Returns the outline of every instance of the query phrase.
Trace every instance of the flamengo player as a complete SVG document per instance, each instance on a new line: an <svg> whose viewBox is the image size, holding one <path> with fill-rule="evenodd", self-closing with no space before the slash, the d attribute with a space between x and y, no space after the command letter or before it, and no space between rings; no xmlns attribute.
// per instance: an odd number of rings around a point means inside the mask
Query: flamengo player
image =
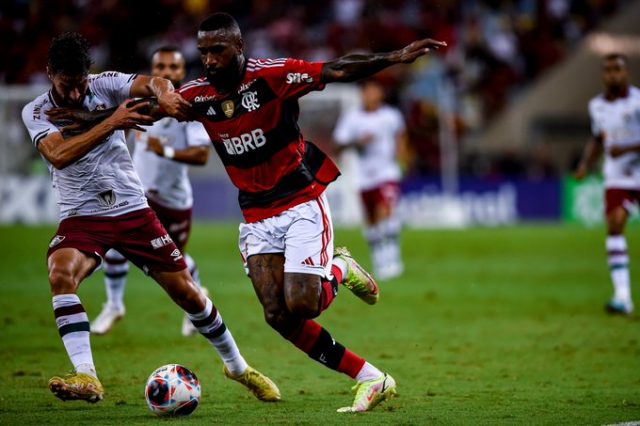
<svg viewBox="0 0 640 426"><path fill-rule="evenodd" d="M232 181L239 189L239 202L246 222L240 225L239 247L247 265L249 275L269 325L313 359L356 380L356 396L352 405L338 410L342 412L367 411L395 392L395 381L333 339L327 330L312 320L331 304L341 282L370 304L378 298L376 282L343 250L333 260L333 234L329 208L324 193L326 186L338 177L339 170L326 155L301 135L297 122L299 112L297 99L312 90L321 90L327 82L358 80L396 63L410 63L430 50L446 44L427 39L415 42L401 50L389 53L349 55L327 63L311 63L294 59L246 59L243 53L244 43L237 22L229 14L219 13L206 18L199 27L197 42L207 76L185 84L178 92L191 104L195 119L203 123Z"/></svg>
<svg viewBox="0 0 640 426"><path fill-rule="evenodd" d="M184 119L185 101L174 92L170 81L163 78L107 72L96 75L87 74L91 63L87 41L78 33L66 33L53 39L49 50L47 72L53 88L25 106L22 112L22 118L34 144L49 167L61 212L61 222L47 252L49 279L57 328L75 372L66 377L53 377L49 382L49 388L59 399L97 402L103 398L103 388L97 377L90 345L88 317L76 293L80 282L96 268L108 249L115 248L157 281L175 302L184 309L203 336L211 342L224 362L225 372L248 387L258 398L271 401L279 399L277 387L267 378L247 365L211 300L200 292L192 280L181 253L147 204L142 186L136 174L124 140L124 129L152 123L150 116L140 114L145 102L129 108L127 98L155 96L166 112ZM55 124L54 107L72 107L94 110L120 105L108 119L86 131L70 135Z"/></svg>
<svg viewBox="0 0 640 426"><path fill-rule="evenodd" d="M365 235L371 251L375 277L381 279L390 279L398 276L404 271L400 253L399 236L401 223L394 211L400 195L399 181L401 177L401 171L397 161L398 154L406 147L406 136L404 120L401 113L398 109L384 103L384 89L377 81L369 80L362 86L362 108L344 112L339 119L333 137L340 148L355 147L359 155L358 170L358 182L366 216L366 226Z"/></svg>
<svg viewBox="0 0 640 426"><path fill-rule="evenodd" d="M610 272L615 294L605 307L608 312L617 314L630 315L634 309L631 297L627 247L624 230L630 211L640 201L640 89L629 85L628 58L621 54L616 53L605 56L603 63L603 80L606 92L590 100L589 107L593 137L586 147L583 157L576 172L576 179L582 179L603 151L605 151L603 171L605 182L605 206L607 229L606 247Z"/></svg>
<svg viewBox="0 0 640 426"><path fill-rule="evenodd" d="M200 285L198 271L195 261L184 249L188 241L191 228L193 198L191 186L188 175L188 165L204 165L208 161L210 140L202 125L196 122L179 122L171 117L166 117L145 128L146 132L135 132L135 148L133 156L134 165L145 189L145 194L149 204L178 248L184 255L189 272L196 284ZM129 264L121 254L114 250L109 250L104 258L105 284L108 299L101 312L91 324L91 332L99 335L107 333L116 321L124 316L125 310L123 299L124 291ZM154 51L151 58L151 75L169 79L176 88L181 84L186 72L184 58L177 47L163 46ZM181 329L183 335L187 336L198 333L186 314Z"/></svg>

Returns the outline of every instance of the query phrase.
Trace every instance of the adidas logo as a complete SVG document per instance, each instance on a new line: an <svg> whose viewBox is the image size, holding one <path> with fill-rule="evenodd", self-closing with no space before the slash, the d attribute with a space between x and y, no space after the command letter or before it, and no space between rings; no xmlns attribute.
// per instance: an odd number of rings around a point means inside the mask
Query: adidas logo
<svg viewBox="0 0 640 426"><path fill-rule="evenodd" d="M210 106L206 113L207 116L211 116L216 115L216 113L213 107L214 106Z"/></svg>

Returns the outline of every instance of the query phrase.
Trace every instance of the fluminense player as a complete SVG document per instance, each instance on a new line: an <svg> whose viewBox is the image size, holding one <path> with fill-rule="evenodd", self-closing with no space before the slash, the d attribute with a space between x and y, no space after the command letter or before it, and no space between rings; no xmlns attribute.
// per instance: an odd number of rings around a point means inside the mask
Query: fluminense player
<svg viewBox="0 0 640 426"><path fill-rule="evenodd" d="M333 135L335 141L339 148L354 147L358 153L358 183L365 212L366 227L365 235L370 248L375 278L388 279L399 276L404 269L400 253L399 237L401 224L395 210L400 194L400 186L401 170L398 163L398 154L406 145L406 135L404 119L398 109L384 103L384 88L375 80L368 80L362 87L362 104L360 108L344 112L339 119Z"/></svg>
<svg viewBox="0 0 640 426"><path fill-rule="evenodd" d="M593 137L586 146L583 157L576 171L576 179L582 179L604 150L605 210L607 229L606 248L611 278L614 290L613 296L605 306L608 313L630 315L633 311L629 270L629 260L624 230L630 212L637 207L640 196L640 90L629 83L628 59L624 54L614 53L604 57L602 75L605 89L604 93L592 99L589 104Z"/></svg>
<svg viewBox="0 0 640 426"><path fill-rule="evenodd" d="M166 117L145 128L145 132L135 131L135 147L133 157L134 165L144 187L147 201L178 248L184 255L189 272L196 284L200 285L198 271L195 261L184 249L188 241L191 228L193 197L188 174L188 165L204 165L208 161L210 140L202 125L196 122L180 122L171 117ZM99 335L107 333L116 321L125 315L124 292L129 263L117 250L109 250L106 255L103 262L107 300L101 312L91 324L91 332ZM151 76L163 77L171 81L177 89L186 75L185 60L177 47L165 46L159 48L151 55ZM181 332L185 336L198 333L186 314L182 322Z"/></svg>
<svg viewBox="0 0 640 426"><path fill-rule="evenodd" d="M326 63L312 63L292 58L270 59L245 58L241 32L234 18L226 13L215 13L200 23L196 41L207 76L185 83L178 91L191 105L191 118L203 124L232 182L239 190L239 203L246 221L240 225L239 247L256 294L263 307L266 322L282 336L310 357L329 368L347 375L356 381L354 402L339 412L357 412L369 410L395 393L396 381L336 341L326 329L313 320L333 302L341 283L370 305L378 301L378 287L374 280L350 255L346 249L337 249L334 257L331 215L324 191L340 174L331 159L313 144L304 139L298 126L298 98L313 90L322 90L326 83L355 81L395 64L410 62L445 43L428 39L417 41L400 50L387 53L349 55Z"/></svg>
<svg viewBox="0 0 640 426"><path fill-rule="evenodd" d="M192 281L182 254L147 203L142 185L135 171L125 143L123 130L151 124L152 118L144 113L146 101L130 107L128 98L155 96L166 113L182 120L189 105L176 93L170 81L163 78L113 72L89 74L91 60L87 41L79 33L65 33L53 39L48 53L47 74L52 84L51 89L25 106L22 112L22 118L32 141L49 168L60 208L60 225L50 243L47 255L49 279L56 325L75 372L65 377L52 377L48 387L59 399L97 402L103 398L103 388L97 376L91 349L88 317L77 294L79 284L97 267L109 248L116 249L160 284L170 297L186 312L198 330L214 347L223 361L225 372L251 390L260 400L271 401L279 399L279 390L269 379L247 365L217 309ZM71 134L58 120L53 109L59 107L81 108L91 111L115 106L116 110L110 117L88 130Z"/></svg>

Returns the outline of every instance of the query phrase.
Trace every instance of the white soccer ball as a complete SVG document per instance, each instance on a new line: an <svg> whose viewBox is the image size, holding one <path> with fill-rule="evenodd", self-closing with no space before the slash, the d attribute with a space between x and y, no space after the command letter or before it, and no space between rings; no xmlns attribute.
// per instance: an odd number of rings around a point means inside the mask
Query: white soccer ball
<svg viewBox="0 0 640 426"><path fill-rule="evenodd" d="M149 376L145 388L145 399L150 410L155 414L161 416L185 416L191 414L197 407L199 403L201 393L199 381L195 374L184 366L177 364L168 364L157 369Z"/></svg>

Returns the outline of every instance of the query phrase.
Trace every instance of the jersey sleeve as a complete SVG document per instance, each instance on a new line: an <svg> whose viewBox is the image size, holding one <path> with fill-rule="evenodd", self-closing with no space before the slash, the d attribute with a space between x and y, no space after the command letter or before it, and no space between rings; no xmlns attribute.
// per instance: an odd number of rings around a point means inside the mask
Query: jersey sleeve
<svg viewBox="0 0 640 426"><path fill-rule="evenodd" d="M353 142L356 138L353 125L354 117L353 112L347 112L342 114L339 118L336 126L333 133L333 138L338 145L347 145Z"/></svg>
<svg viewBox="0 0 640 426"><path fill-rule="evenodd" d="M201 123L197 122L187 122L185 130L186 134L187 146L190 147L208 146L211 142L211 141L204 127Z"/></svg>
<svg viewBox="0 0 640 426"><path fill-rule="evenodd" d="M37 113L34 109L34 104L30 103L25 106L22 111L22 119L29 134L32 143L37 147L41 140L47 136L55 132L59 132L59 129L52 123L46 119L42 118L43 113Z"/></svg>
<svg viewBox="0 0 640 426"><path fill-rule="evenodd" d="M287 58L289 59L259 60L254 60L247 67L252 67L257 70L263 70L264 74L267 78L271 87L281 99L298 98L314 90L323 90L325 86L321 81L321 74L323 63L319 62L307 62L303 60Z"/></svg>
<svg viewBox="0 0 640 426"><path fill-rule="evenodd" d="M95 91L97 95L100 95L107 99L112 103L109 107L116 106L120 104L130 97L130 89L133 82L137 76L137 74L126 74L118 72L109 71L93 76L91 90Z"/></svg>

